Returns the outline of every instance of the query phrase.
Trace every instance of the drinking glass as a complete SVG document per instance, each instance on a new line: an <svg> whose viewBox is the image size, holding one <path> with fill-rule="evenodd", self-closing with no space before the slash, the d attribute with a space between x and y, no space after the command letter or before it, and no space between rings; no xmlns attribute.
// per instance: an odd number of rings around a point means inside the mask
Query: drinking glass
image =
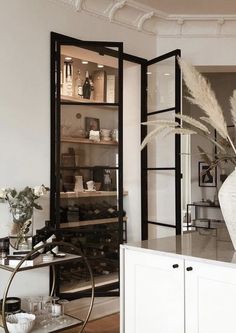
<svg viewBox="0 0 236 333"><path fill-rule="evenodd" d="M60 315L59 320L60 324L67 324L71 321L65 314L65 304L68 304L69 302L69 301L65 299L62 299L57 302L61 305L61 317Z"/></svg>

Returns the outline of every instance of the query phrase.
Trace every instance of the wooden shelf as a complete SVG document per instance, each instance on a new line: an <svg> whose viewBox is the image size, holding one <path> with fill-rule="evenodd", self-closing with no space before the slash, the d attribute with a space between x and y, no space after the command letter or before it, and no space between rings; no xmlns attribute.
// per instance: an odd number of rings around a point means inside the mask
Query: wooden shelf
<svg viewBox="0 0 236 333"><path fill-rule="evenodd" d="M118 218L116 217L112 218L100 219L91 220L81 221L74 222L60 223L60 229L75 228L77 228L83 226L97 225L101 224L116 223L118 222ZM123 217L123 221L127 221L127 217Z"/></svg>
<svg viewBox="0 0 236 333"><path fill-rule="evenodd" d="M119 106L119 104L117 103L110 103L99 101L92 100L88 99L80 98L82 97L77 97L67 96L61 95L61 104L66 105L91 105L89 104L94 105L111 106Z"/></svg>
<svg viewBox="0 0 236 333"><path fill-rule="evenodd" d="M118 142L114 141L98 141L100 142L89 140L88 138L84 138L66 137L62 137L61 140L61 142L68 143L74 143L87 144L100 145L117 146L118 146Z"/></svg>
<svg viewBox="0 0 236 333"><path fill-rule="evenodd" d="M60 198L63 199L84 198L93 197L114 197L118 196L118 192L116 191L84 191L82 192L60 192ZM123 196L127 196L128 195L128 191L124 191L123 194Z"/></svg>

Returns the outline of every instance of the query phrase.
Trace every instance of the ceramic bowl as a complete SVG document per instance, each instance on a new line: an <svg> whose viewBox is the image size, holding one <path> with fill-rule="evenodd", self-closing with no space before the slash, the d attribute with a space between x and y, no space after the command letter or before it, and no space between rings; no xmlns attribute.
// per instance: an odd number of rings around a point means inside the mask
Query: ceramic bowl
<svg viewBox="0 0 236 333"><path fill-rule="evenodd" d="M27 333L32 331L35 321L35 315L26 313L16 313L18 314L8 315L6 320L7 322L7 327L10 333Z"/></svg>

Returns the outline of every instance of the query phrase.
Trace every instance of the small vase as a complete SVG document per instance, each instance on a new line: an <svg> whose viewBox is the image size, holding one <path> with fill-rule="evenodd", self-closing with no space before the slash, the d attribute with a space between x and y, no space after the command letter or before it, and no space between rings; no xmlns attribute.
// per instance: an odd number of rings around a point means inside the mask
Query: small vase
<svg viewBox="0 0 236 333"><path fill-rule="evenodd" d="M83 185L83 177L78 175L79 176L75 176L75 181L74 192L82 192L84 190Z"/></svg>
<svg viewBox="0 0 236 333"><path fill-rule="evenodd" d="M27 252L32 250L32 246L33 224L33 215L32 213L31 217L27 215L28 219L22 221L22 218L18 220L15 217L19 215L14 215L14 211L13 213L12 211L13 221L11 224L9 236L10 250L10 255L11 255L17 252Z"/></svg>
<svg viewBox="0 0 236 333"><path fill-rule="evenodd" d="M222 185L219 191L219 201L221 209L222 214L224 218L229 234L235 250L236 250L236 167L235 169L227 178Z"/></svg>

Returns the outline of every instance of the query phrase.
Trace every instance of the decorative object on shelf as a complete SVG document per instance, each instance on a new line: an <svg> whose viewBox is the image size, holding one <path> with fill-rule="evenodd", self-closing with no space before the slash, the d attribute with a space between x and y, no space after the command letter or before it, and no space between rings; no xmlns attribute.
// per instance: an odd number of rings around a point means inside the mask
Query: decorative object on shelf
<svg viewBox="0 0 236 333"><path fill-rule="evenodd" d="M111 135L110 137L111 133L111 130L109 129L102 129L100 130L101 136L101 140L104 141L111 141Z"/></svg>
<svg viewBox="0 0 236 333"><path fill-rule="evenodd" d="M76 175L75 178L75 183L74 192L80 192L84 191L83 182L83 177L79 175Z"/></svg>
<svg viewBox="0 0 236 333"><path fill-rule="evenodd" d="M86 70L85 81L83 85L83 98L88 99L90 99L91 95L91 87L92 89L90 82L88 70L87 72Z"/></svg>
<svg viewBox="0 0 236 333"><path fill-rule="evenodd" d="M91 130L95 131L99 131L100 129L100 122L98 118L86 117L85 118L85 130L87 134L88 137Z"/></svg>
<svg viewBox="0 0 236 333"><path fill-rule="evenodd" d="M96 191L95 186L95 182L91 180L90 180L86 182L87 186L87 190L90 191Z"/></svg>
<svg viewBox="0 0 236 333"><path fill-rule="evenodd" d="M105 102L106 98L106 72L103 70L96 70L98 71L94 71L93 75L94 83L94 101L97 102Z"/></svg>
<svg viewBox="0 0 236 333"><path fill-rule="evenodd" d="M112 140L116 142L118 142L118 129L113 129L112 132L111 137L112 135Z"/></svg>
<svg viewBox="0 0 236 333"><path fill-rule="evenodd" d="M203 161L200 161L198 164L198 171L199 183L199 187L216 187L217 185L217 168L210 168L210 165Z"/></svg>
<svg viewBox="0 0 236 333"><path fill-rule="evenodd" d="M214 154L205 152L201 147L199 150L201 156L209 166L206 172L211 170L218 166L222 169L222 163L229 162L236 166L236 148L232 138L229 134L228 128L221 108L208 82L194 67L187 63L183 59L179 59L179 64L182 70L184 80L191 97L187 97L190 102L198 106L205 113L206 117L200 117L200 121L186 115L176 114L174 116L185 124L185 126L174 121L168 121L165 119L159 119L154 121L150 121L143 124L155 127L146 137L142 143L141 149L145 147L148 142L158 133L166 131L165 135L174 134L198 134L211 142L219 150ZM236 181L234 184L235 174L234 170L223 183L219 191L219 198L220 206L233 244L236 251L236 232L235 209L234 195L236 187ZM231 109L231 118L233 126L236 127L236 90L234 90L233 95L230 99ZM212 138L210 128L204 124L211 125L219 137L217 142Z"/></svg>
<svg viewBox="0 0 236 333"><path fill-rule="evenodd" d="M32 226L33 212L34 208L37 209L42 210L42 207L35 201L41 197L41 196L45 195L48 189L43 185L32 188L27 186L22 190L17 192L15 188L11 189L12 188L2 189L0 191L0 198L4 199L9 204L13 222L9 237L10 245L10 251L12 247L14 250L27 251L32 249Z"/></svg>
<svg viewBox="0 0 236 333"><path fill-rule="evenodd" d="M100 135L99 131L91 130L89 132L89 140L96 142L100 142Z"/></svg>
<svg viewBox="0 0 236 333"><path fill-rule="evenodd" d="M64 167L74 167L76 166L75 159L75 152L74 148L70 147L68 149L68 153L62 153L61 156L61 165Z"/></svg>
<svg viewBox="0 0 236 333"><path fill-rule="evenodd" d="M104 172L104 190L107 191L111 191L111 185L112 181L111 176L111 171L109 169L105 169Z"/></svg>
<svg viewBox="0 0 236 333"><path fill-rule="evenodd" d="M68 60L64 61L63 72L62 89L62 94L66 96L73 96L73 63L71 58L70 60Z"/></svg>
<svg viewBox="0 0 236 333"><path fill-rule="evenodd" d="M36 317L34 314L22 313L18 313L16 314L15 314L7 316L6 320L7 324L7 327L10 333L27 333L31 332L34 326Z"/></svg>

